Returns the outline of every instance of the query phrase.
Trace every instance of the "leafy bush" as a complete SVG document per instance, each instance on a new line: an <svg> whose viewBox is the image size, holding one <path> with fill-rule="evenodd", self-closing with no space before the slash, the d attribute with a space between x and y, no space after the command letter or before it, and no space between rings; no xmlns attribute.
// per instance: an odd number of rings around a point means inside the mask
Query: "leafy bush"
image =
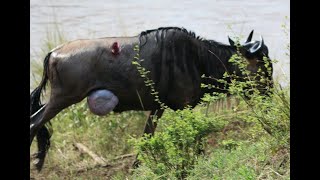
<svg viewBox="0 0 320 180"><path fill-rule="evenodd" d="M218 122L219 120L212 117L210 118L205 116L202 112L198 111L197 112L193 111L189 108L182 110L174 111L168 109L161 119L159 126L163 131L157 133L152 137L143 137L135 140L135 146L139 153L139 159L157 175L164 175L163 178L167 178L165 174L173 174L178 178L185 178L187 175L189 170L193 168L195 161L203 154L205 138L209 133L220 130L223 126L222 122Z"/></svg>

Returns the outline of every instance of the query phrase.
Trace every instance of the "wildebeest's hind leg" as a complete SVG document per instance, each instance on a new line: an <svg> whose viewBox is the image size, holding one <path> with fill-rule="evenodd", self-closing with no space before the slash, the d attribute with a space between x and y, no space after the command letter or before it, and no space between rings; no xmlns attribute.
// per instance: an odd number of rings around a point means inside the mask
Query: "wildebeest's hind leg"
<svg viewBox="0 0 320 180"><path fill-rule="evenodd" d="M164 111L165 110L159 109L157 110L152 110L150 113L146 122L143 134L143 136L146 135L148 136L149 135L153 136L156 128L157 126L157 121L162 115ZM137 159L138 155L138 153L136 157L136 158L132 166L135 168L139 167L139 166L141 162Z"/></svg>
<svg viewBox="0 0 320 180"><path fill-rule="evenodd" d="M52 95L50 98L49 102L47 103L45 108L44 108L38 113L33 117L31 118L30 125L30 146L35 136L44 125L44 124L48 122L54 117L61 111L65 108L71 105L81 101L83 99L75 98L71 97L73 96L57 95Z"/></svg>
<svg viewBox="0 0 320 180"><path fill-rule="evenodd" d="M34 163L38 171L42 171L41 170L43 166L46 155L48 150L50 146L50 139L52 134L53 133L49 131L47 125L51 126L51 123L49 122L40 128L36 136L37 140L37 143L38 151L34 156L36 159Z"/></svg>
<svg viewBox="0 0 320 180"><path fill-rule="evenodd" d="M35 165L38 171L40 171L42 168L46 155L47 152L50 146L50 140L52 133L51 123L50 122L43 126L42 126L36 136L37 138L37 142L38 152L37 152L32 156L36 159L35 161ZM44 104L36 103L34 103L33 106L31 104L30 109L30 116L31 116L39 110L44 106L45 106ZM49 132L48 128L49 126L50 130Z"/></svg>

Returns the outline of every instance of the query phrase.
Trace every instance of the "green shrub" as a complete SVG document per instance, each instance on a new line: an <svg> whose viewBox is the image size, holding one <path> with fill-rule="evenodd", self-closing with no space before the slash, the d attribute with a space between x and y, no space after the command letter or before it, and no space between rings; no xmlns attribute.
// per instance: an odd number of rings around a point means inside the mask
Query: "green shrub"
<svg viewBox="0 0 320 180"><path fill-rule="evenodd" d="M139 158L147 167L151 169L154 174L159 175L168 174L174 174L178 179L185 178L187 175L189 170L193 168L195 162L203 153L205 144L204 141L206 136L210 133L221 129L223 126L222 122L216 122L220 120L213 117L210 118L205 116L205 114L199 111L193 111L189 108L185 108L187 109L175 111L167 109L163 116L161 117L159 125L163 131L158 132L152 137L143 137L135 140L135 146L139 153ZM167 178L165 175L163 178Z"/></svg>

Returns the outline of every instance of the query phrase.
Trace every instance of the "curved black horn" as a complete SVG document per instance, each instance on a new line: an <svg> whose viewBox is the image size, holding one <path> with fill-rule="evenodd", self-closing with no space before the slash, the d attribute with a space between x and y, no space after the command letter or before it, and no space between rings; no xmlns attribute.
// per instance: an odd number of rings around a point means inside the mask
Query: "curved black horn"
<svg viewBox="0 0 320 180"><path fill-rule="evenodd" d="M248 37L246 41L246 43L251 42L254 30L252 30Z"/></svg>
<svg viewBox="0 0 320 180"><path fill-rule="evenodd" d="M235 44L235 43L228 35L228 39L231 46L234 46Z"/></svg>

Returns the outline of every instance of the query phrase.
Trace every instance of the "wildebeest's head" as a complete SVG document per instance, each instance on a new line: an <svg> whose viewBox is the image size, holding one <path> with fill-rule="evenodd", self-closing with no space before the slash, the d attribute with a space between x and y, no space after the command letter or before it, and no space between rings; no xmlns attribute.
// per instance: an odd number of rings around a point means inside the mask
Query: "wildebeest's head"
<svg viewBox="0 0 320 180"><path fill-rule="evenodd" d="M266 83L269 87L272 87L272 77L273 69L271 60L268 53L268 48L265 44L263 39L261 35L259 40L252 41L253 32L255 32L252 30L247 39L245 43L241 44L236 44L229 36L229 41L230 45L238 49L241 54L247 61L247 70L260 81L261 78L265 79L264 83L260 82L261 88L263 84L265 84L262 88L266 88Z"/></svg>

